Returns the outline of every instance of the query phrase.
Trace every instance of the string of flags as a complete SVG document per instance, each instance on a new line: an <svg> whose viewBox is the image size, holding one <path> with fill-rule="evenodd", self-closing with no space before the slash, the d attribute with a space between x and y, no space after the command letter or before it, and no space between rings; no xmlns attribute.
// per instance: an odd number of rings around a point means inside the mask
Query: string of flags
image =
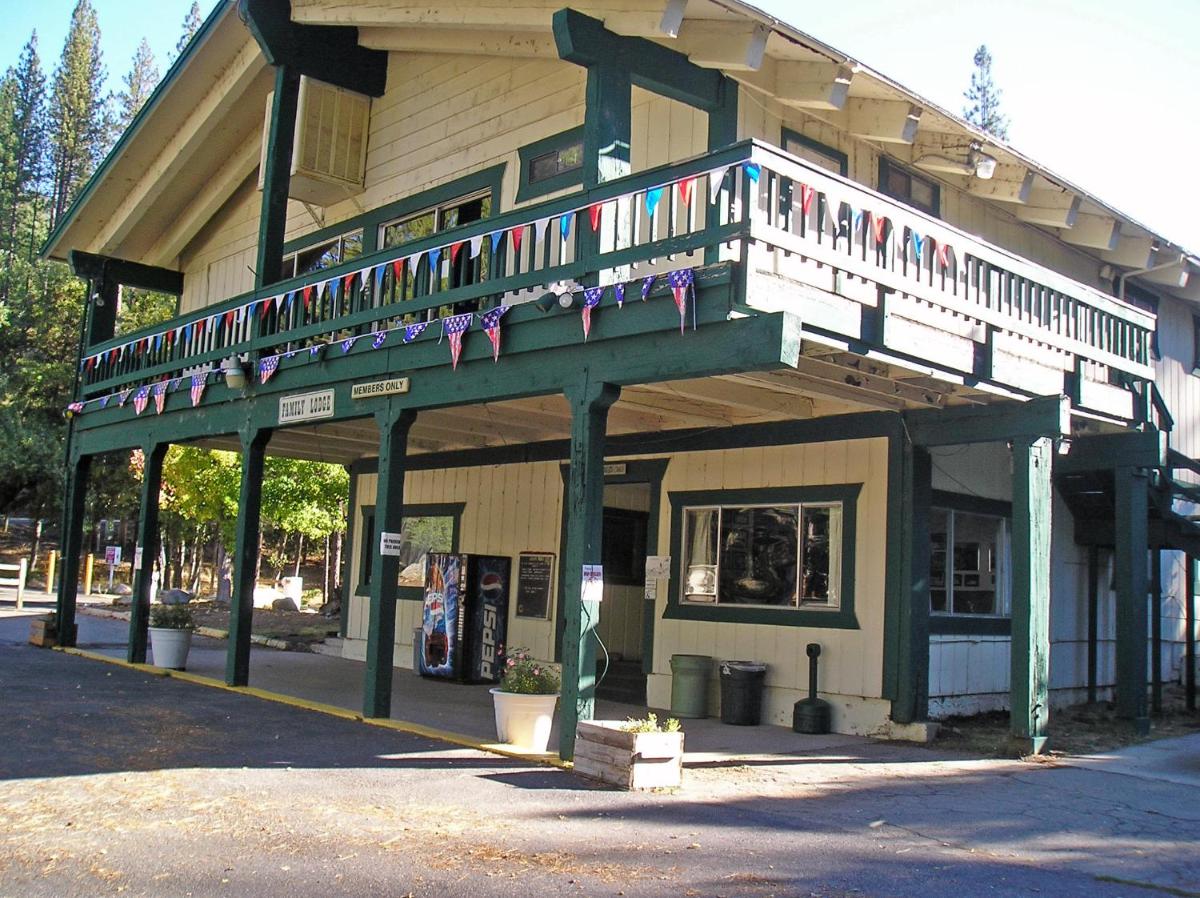
<svg viewBox="0 0 1200 898"><path fill-rule="evenodd" d="M383 348L390 334L399 333L403 344L411 343L435 323L440 327L439 343L445 338L449 345L452 368L456 371L463 347L463 342L477 318L492 347L493 361L498 362L501 349L501 322L512 305L500 305L482 312L468 312L433 320L400 325L376 330L371 335L371 351ZM163 413L167 393L177 389L184 378L175 378L124 390L91 400L72 402L67 408L71 414L80 414L92 402L104 409L114 397L122 408L132 394L135 413L141 415L153 397L156 413ZM646 301L655 282L661 278L665 279L680 312L681 330L683 334L688 297L692 300L693 330L696 326L695 306L694 269L683 268L662 275L652 274L640 278L641 301ZM598 307L610 288L618 308L623 308L626 292L626 283L616 283L611 285L583 288L582 318L585 342L590 335L592 311ZM259 382L265 385L279 369L280 361L300 354L302 349L261 357L256 365ZM190 375L190 397L193 408L202 401L210 373L217 377L217 372L204 372ZM319 342L308 348L310 360L318 357L329 344ZM351 350L359 338L355 336L339 341L343 355Z"/></svg>

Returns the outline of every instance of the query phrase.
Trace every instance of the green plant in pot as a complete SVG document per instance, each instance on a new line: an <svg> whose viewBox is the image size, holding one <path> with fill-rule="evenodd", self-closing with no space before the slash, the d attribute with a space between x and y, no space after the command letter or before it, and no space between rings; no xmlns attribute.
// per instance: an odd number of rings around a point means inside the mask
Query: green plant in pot
<svg viewBox="0 0 1200 898"><path fill-rule="evenodd" d="M491 690L494 700L497 733L499 741L533 752L545 752L547 748L560 686L559 672L555 667L533 657L528 649L518 648L509 652L504 663L503 674L499 685Z"/></svg>
<svg viewBox="0 0 1200 898"><path fill-rule="evenodd" d="M156 605L151 610L149 630L151 649L154 666L171 669L184 670L194 628L194 618L191 609L184 605Z"/></svg>

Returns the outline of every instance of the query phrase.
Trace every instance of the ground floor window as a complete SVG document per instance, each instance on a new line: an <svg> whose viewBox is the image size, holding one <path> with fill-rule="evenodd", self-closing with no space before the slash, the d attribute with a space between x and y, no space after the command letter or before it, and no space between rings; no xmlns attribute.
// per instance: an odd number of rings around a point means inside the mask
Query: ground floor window
<svg viewBox="0 0 1200 898"><path fill-rule="evenodd" d="M398 582L401 598L420 598L424 588L427 557L430 552L458 552L458 529L461 516L461 505L406 505L401 530L402 537ZM362 595L370 593L375 545L379 538L374 505L362 508L359 581L356 593Z"/></svg>
<svg viewBox="0 0 1200 898"><path fill-rule="evenodd" d="M944 507L932 507L930 515L930 613L940 615L1008 616L1010 607L1010 542L1009 523L1007 517Z"/></svg>
<svg viewBox="0 0 1200 898"><path fill-rule="evenodd" d="M686 619L857 628L853 605L856 511L861 484L672 493L672 544L676 560L665 616Z"/></svg>

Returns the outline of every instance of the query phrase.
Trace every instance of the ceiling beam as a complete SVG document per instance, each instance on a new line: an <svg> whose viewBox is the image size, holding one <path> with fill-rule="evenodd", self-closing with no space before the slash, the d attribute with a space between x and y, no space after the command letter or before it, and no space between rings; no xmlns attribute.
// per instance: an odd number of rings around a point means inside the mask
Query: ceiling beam
<svg viewBox="0 0 1200 898"><path fill-rule="evenodd" d="M235 153L231 155L206 183L204 190L198 193L162 234L146 255L154 265L172 265L192 240L257 168L260 156L261 140L257 131Z"/></svg>
<svg viewBox="0 0 1200 898"><path fill-rule="evenodd" d="M770 34L770 27L760 22L721 22L691 19L685 19L680 27L678 36L672 43L672 47L687 56L694 64L709 68L718 68L731 71L756 71L762 67L767 41Z"/></svg>
<svg viewBox="0 0 1200 898"><path fill-rule="evenodd" d="M916 137L922 111L920 107L904 101L888 101L852 98L846 104L847 128L852 135L866 139L892 143L912 144Z"/></svg>
<svg viewBox="0 0 1200 898"><path fill-rule="evenodd" d="M1115 249L1102 253L1102 258L1106 261L1113 264L1138 269L1150 267L1155 250L1155 243L1154 238L1146 234L1128 234L1122 233Z"/></svg>
<svg viewBox="0 0 1200 898"><path fill-rule="evenodd" d="M1079 213L1072 227L1060 231L1059 236L1064 242L1078 246L1111 251L1116 249L1120 240L1120 224L1116 219L1106 216L1083 213Z"/></svg>
<svg viewBox="0 0 1200 898"><path fill-rule="evenodd" d="M194 164L198 156L202 158L213 136L212 122L223 121L236 106L244 102L247 90L265 67L257 45L248 41L226 69L219 76L151 163L142 169L141 176L124 195L123 199L96 237L94 244L102 255L116 253L122 243L153 204L166 192L177 175Z"/></svg>
<svg viewBox="0 0 1200 898"><path fill-rule="evenodd" d="M759 71L736 71L731 73L731 77L748 87L761 92L792 108L837 111L845 107L854 73L852 66L829 63L796 61L767 58Z"/></svg>
<svg viewBox="0 0 1200 898"><path fill-rule="evenodd" d="M970 178L966 189L969 195L998 202L1017 203L1028 203L1032 193L1035 176L1034 172L1021 165L997 165L993 178L985 180L976 177Z"/></svg>
<svg viewBox="0 0 1200 898"><path fill-rule="evenodd" d="M370 27L359 29L359 42L361 46L384 51L463 55L482 55L524 58L558 58L557 49L548 31L504 31L491 29L449 28L418 29L403 27Z"/></svg>
<svg viewBox="0 0 1200 898"><path fill-rule="evenodd" d="M726 426L733 423L728 414L715 410L706 410L698 408L693 404L682 405L676 401L665 407L660 402L670 402L655 395L639 386L623 390L619 403L628 408L660 415L669 421L698 426Z"/></svg>
<svg viewBox="0 0 1200 898"><path fill-rule="evenodd" d="M701 381L668 382L641 386L642 390L728 407L756 416L767 415L779 417L809 417L812 413L812 402L803 403L803 408L797 407L796 397L746 385L740 385L714 379L708 379Z"/></svg>
<svg viewBox="0 0 1200 898"><path fill-rule="evenodd" d="M1189 282L1189 273L1186 254L1175 251L1158 251L1155 255L1149 267L1156 269L1137 276L1142 280L1176 289L1183 289L1187 287Z"/></svg>
<svg viewBox="0 0 1200 898"><path fill-rule="evenodd" d="M1059 228L1071 228L1075 223L1081 203L1081 197L1065 191L1041 190L1035 188L1031 192L1027 203L1018 207L1015 212L1017 218L1027 223Z"/></svg>

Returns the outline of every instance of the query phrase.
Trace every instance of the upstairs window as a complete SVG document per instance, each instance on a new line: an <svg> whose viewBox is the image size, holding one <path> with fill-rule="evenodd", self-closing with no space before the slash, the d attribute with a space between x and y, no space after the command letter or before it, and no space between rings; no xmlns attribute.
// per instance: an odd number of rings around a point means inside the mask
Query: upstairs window
<svg viewBox="0 0 1200 898"><path fill-rule="evenodd" d="M282 280L314 273L359 257L363 251L363 230L360 228L311 244L284 256L282 269Z"/></svg>
<svg viewBox="0 0 1200 898"><path fill-rule="evenodd" d="M520 174L516 200L520 202L570 187L582 184L584 153L583 127L562 132L519 148Z"/></svg>
<svg viewBox="0 0 1200 898"><path fill-rule="evenodd" d="M880 192L932 216L940 216L940 188L936 182L892 162L886 157L881 157L879 171L879 188Z"/></svg>
<svg viewBox="0 0 1200 898"><path fill-rule="evenodd" d="M827 145L785 127L782 131L782 147L786 152L826 170L844 177L848 175L848 159L847 155Z"/></svg>

